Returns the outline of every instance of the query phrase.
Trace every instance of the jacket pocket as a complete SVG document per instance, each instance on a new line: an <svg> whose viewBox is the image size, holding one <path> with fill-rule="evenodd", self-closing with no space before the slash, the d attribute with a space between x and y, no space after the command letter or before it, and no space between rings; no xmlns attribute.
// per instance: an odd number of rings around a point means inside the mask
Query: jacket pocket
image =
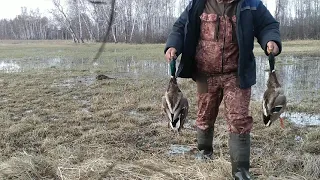
<svg viewBox="0 0 320 180"><path fill-rule="evenodd" d="M201 23L200 38L207 41L215 41L218 39L219 31L219 26L220 24L218 15L214 14L210 14L202 13L202 14L200 17Z"/></svg>

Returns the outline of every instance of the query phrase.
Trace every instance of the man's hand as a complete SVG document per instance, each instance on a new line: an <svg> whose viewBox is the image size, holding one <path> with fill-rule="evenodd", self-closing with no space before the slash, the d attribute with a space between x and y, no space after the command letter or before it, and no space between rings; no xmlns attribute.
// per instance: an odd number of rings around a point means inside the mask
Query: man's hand
<svg viewBox="0 0 320 180"><path fill-rule="evenodd" d="M176 49L171 47L172 48L169 48L166 52L165 57L168 62L169 62L173 59L174 59L178 58L176 56L177 50Z"/></svg>
<svg viewBox="0 0 320 180"><path fill-rule="evenodd" d="M269 55L272 51L274 55L278 55L279 51L278 45L273 41L269 41L267 44L267 51Z"/></svg>

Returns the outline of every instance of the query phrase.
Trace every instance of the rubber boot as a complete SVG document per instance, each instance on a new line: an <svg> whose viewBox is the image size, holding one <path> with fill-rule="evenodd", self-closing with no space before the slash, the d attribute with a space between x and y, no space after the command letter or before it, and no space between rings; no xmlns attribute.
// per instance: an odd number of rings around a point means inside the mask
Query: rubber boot
<svg viewBox="0 0 320 180"><path fill-rule="evenodd" d="M200 151L202 155L202 159L212 159L213 149L212 145L213 139L213 132L214 132L213 128L209 128L205 130L203 130L199 128L197 128L197 140L198 148Z"/></svg>
<svg viewBox="0 0 320 180"><path fill-rule="evenodd" d="M235 180L250 180L251 178L249 173L250 161L250 144L251 146L250 139L250 134L240 134L230 133L229 144L229 151L231 159L232 169L232 174Z"/></svg>

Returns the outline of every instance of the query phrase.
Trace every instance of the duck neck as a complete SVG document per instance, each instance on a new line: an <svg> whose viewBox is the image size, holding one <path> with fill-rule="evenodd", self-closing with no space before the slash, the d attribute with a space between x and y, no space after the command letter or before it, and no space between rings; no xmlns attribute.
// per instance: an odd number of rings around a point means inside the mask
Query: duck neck
<svg viewBox="0 0 320 180"><path fill-rule="evenodd" d="M273 87L274 88L281 87L281 86L274 71L272 72L270 72L268 84L268 87Z"/></svg>

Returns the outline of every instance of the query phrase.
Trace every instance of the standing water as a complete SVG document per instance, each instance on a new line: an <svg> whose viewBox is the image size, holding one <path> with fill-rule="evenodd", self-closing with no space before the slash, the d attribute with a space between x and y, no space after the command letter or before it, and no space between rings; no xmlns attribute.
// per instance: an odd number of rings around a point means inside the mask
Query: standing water
<svg viewBox="0 0 320 180"><path fill-rule="evenodd" d="M318 72L320 72L320 57L300 57L286 56L284 57L276 57L276 71L282 86L288 99L288 103L298 104L302 102L310 102L320 100L320 80ZM128 57L116 58L110 62L102 61L98 61L95 67L103 65L111 69L110 73L115 77L134 78L138 79L142 77L147 77L155 79L160 78L166 78L170 75L168 63L164 61L144 60L135 60L132 56ZM29 70L34 70L46 68L55 68L70 69L76 67L89 67L88 60L75 60L56 57L57 58L45 59L38 59L4 60L0 60L0 72L9 73L23 72ZM265 90L268 77L268 73L269 65L267 56L258 56L256 59L257 83L252 88L252 99L254 100L261 101ZM287 118L298 124L320 125L319 115L284 113Z"/></svg>
<svg viewBox="0 0 320 180"><path fill-rule="evenodd" d="M288 99L288 104L293 103L298 104L316 97L320 99L320 82L318 72L320 72L320 57L299 57L288 56L284 57L276 57L276 70L280 82ZM164 78L170 76L168 64L164 61L149 61L135 60L131 57L123 59L118 59L114 60L115 64L114 73L125 73L129 76L138 78L142 76L148 76L151 78ZM268 71L269 67L268 58L265 56L258 56L256 59L257 83L252 88L252 99L261 102L268 78ZM298 124L313 125L320 125L319 115L314 115L305 113L303 116L298 115L294 113L284 113L285 117Z"/></svg>

